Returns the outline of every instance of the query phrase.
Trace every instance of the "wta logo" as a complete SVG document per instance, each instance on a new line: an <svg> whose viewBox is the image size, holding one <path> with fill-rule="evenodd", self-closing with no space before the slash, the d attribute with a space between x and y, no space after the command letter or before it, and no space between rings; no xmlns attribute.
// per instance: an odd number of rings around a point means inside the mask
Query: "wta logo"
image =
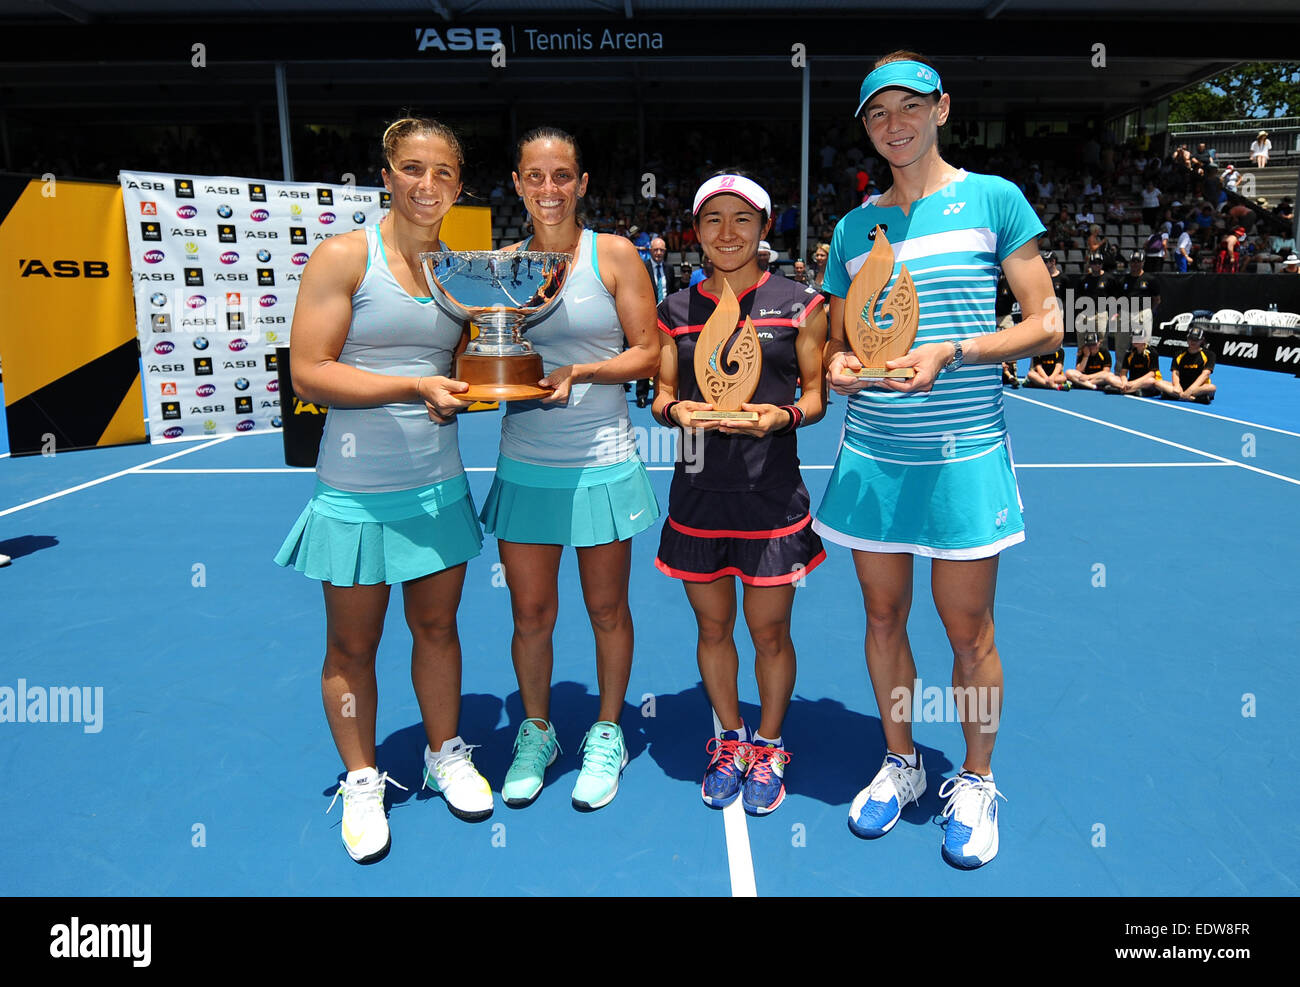
<svg viewBox="0 0 1300 987"><path fill-rule="evenodd" d="M273 294L267 294L259 297L259 305L263 308L269 308L275 306L278 300L277 296Z"/></svg>
<svg viewBox="0 0 1300 987"><path fill-rule="evenodd" d="M171 426L162 433L165 438L170 439L178 438L183 435L184 431L183 427L179 426Z"/></svg>
<svg viewBox="0 0 1300 987"><path fill-rule="evenodd" d="M245 419L239 422L236 426L237 431L244 432L252 430L255 426L252 420Z"/></svg>
<svg viewBox="0 0 1300 987"><path fill-rule="evenodd" d="M164 340L156 343L153 349L156 354L161 355L165 355L171 353L175 348L173 342Z"/></svg>
<svg viewBox="0 0 1300 987"><path fill-rule="evenodd" d="M198 211L196 207L191 205L183 205L177 209L177 216L181 219L192 219L198 215Z"/></svg>
<svg viewBox="0 0 1300 987"><path fill-rule="evenodd" d="M278 379L272 379L267 383L266 388L268 392L278 392L279 386Z"/></svg>
<svg viewBox="0 0 1300 987"><path fill-rule="evenodd" d="M165 255L162 250L153 249L146 252L143 256L145 263L154 264L160 263L164 259Z"/></svg>
<svg viewBox="0 0 1300 987"><path fill-rule="evenodd" d="M186 304L189 309L199 309L204 308L207 304L206 295L198 294L187 297Z"/></svg>
<svg viewBox="0 0 1300 987"><path fill-rule="evenodd" d="M320 215L319 220L320 223L326 225L333 224L336 220L336 215L331 212L325 212Z"/></svg>
<svg viewBox="0 0 1300 987"><path fill-rule="evenodd" d="M242 338L235 338L229 344L229 349L232 351L238 352L247 348L248 344L246 340Z"/></svg>
<svg viewBox="0 0 1300 987"><path fill-rule="evenodd" d="M221 263L229 265L238 262L239 256L237 252L233 251L226 251L221 254L219 260L220 258Z"/></svg>
<svg viewBox="0 0 1300 987"><path fill-rule="evenodd" d="M266 209L254 209L250 214L250 218L255 222L265 222L269 217L269 213Z"/></svg>
<svg viewBox="0 0 1300 987"><path fill-rule="evenodd" d="M216 387L211 384L202 384L197 388L195 393L199 397L207 397L213 395L216 391Z"/></svg>
<svg viewBox="0 0 1300 987"><path fill-rule="evenodd" d="M293 255L291 259L292 263L299 266L306 264L309 259L309 254L302 252L298 252Z"/></svg>

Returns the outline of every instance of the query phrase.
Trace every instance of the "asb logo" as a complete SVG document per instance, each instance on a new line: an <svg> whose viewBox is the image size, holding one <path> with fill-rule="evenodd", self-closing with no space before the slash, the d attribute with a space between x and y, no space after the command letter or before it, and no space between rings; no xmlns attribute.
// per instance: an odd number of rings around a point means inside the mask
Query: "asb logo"
<svg viewBox="0 0 1300 987"><path fill-rule="evenodd" d="M319 221L321 224L328 225L334 223L336 219L335 213L326 211L319 216Z"/></svg>
<svg viewBox="0 0 1300 987"><path fill-rule="evenodd" d="M333 193L332 189L326 188L316 188L318 205L333 205Z"/></svg>
<svg viewBox="0 0 1300 987"><path fill-rule="evenodd" d="M234 386L237 390L244 391L250 387L250 381L246 378L240 377L235 380Z"/></svg>
<svg viewBox="0 0 1300 987"><path fill-rule="evenodd" d="M278 379L272 379L267 383L266 388L268 392L278 392Z"/></svg>
<svg viewBox="0 0 1300 987"><path fill-rule="evenodd" d="M235 338L229 342L229 350L236 352L241 351L247 348L248 344L246 340L242 338Z"/></svg>
<svg viewBox="0 0 1300 987"><path fill-rule="evenodd" d="M306 235L306 231L304 227L290 227L291 243L295 245L305 245L307 242Z"/></svg>
<svg viewBox="0 0 1300 987"><path fill-rule="evenodd" d="M202 286L204 283L202 268L194 268L188 267L184 269L185 286Z"/></svg>
<svg viewBox="0 0 1300 987"><path fill-rule="evenodd" d="M266 263L270 261L272 255L267 249L263 248L258 250L256 255L257 259L260 263Z"/></svg>
<svg viewBox="0 0 1300 987"><path fill-rule="evenodd" d="M199 397L205 397L210 396L216 393L216 387L212 384L202 384L197 388L195 393Z"/></svg>
<svg viewBox="0 0 1300 987"><path fill-rule="evenodd" d="M180 198L194 198L194 187L192 181L188 179L175 179L175 197Z"/></svg>
<svg viewBox="0 0 1300 987"><path fill-rule="evenodd" d="M226 251L221 254L219 260L220 258L221 263L228 265L237 263L239 259L238 253L234 251Z"/></svg>
<svg viewBox="0 0 1300 987"><path fill-rule="evenodd" d="M193 340L193 346L196 350L201 351L205 350L209 347L209 342L206 337L198 336Z"/></svg>
<svg viewBox="0 0 1300 987"><path fill-rule="evenodd" d="M196 207L188 204L182 206L177 209L177 218L189 220L197 216L198 212Z"/></svg>
<svg viewBox="0 0 1300 987"><path fill-rule="evenodd" d="M194 358L193 364L195 376L209 376L213 375L212 359L207 357Z"/></svg>
<svg viewBox="0 0 1300 987"><path fill-rule="evenodd" d="M171 341L164 340L164 341L157 342L153 348L155 353L159 355L165 355L173 351L175 347Z"/></svg>
<svg viewBox="0 0 1300 987"><path fill-rule="evenodd" d="M275 281L274 270L270 268L259 268L257 271L257 282L260 287L275 286Z"/></svg>
<svg viewBox="0 0 1300 987"><path fill-rule="evenodd" d="M163 432L163 436L168 439L173 439L178 438L183 435L184 431L183 427L179 426L171 426Z"/></svg>
<svg viewBox="0 0 1300 987"><path fill-rule="evenodd" d="M256 209L251 212L250 217L254 222L265 222L269 217L269 212L264 209Z"/></svg>
<svg viewBox="0 0 1300 987"><path fill-rule="evenodd" d="M156 203L152 201L142 201L140 204L140 214L146 216L158 216Z"/></svg>
<svg viewBox="0 0 1300 987"><path fill-rule="evenodd" d="M221 204L216 211L218 216L223 219L230 218L233 214L233 208L227 204Z"/></svg>
<svg viewBox="0 0 1300 987"><path fill-rule="evenodd" d="M150 297L151 304L156 307L165 307L168 300L166 294L159 292L155 292Z"/></svg>
<svg viewBox="0 0 1300 987"><path fill-rule="evenodd" d="M365 214L361 211L355 211L352 216L354 223L359 224L364 224L365 220Z"/></svg>
<svg viewBox="0 0 1300 987"><path fill-rule="evenodd" d="M163 251L157 249L153 249L146 252L143 257L146 263L153 264L159 263L164 260L165 255Z"/></svg>
<svg viewBox="0 0 1300 987"><path fill-rule="evenodd" d="M255 201L266 202L266 190L264 185L260 184L249 184L249 195L250 201Z"/></svg>
<svg viewBox="0 0 1300 987"><path fill-rule="evenodd" d="M141 222L141 238L145 241L160 241L162 237L161 229L159 224L155 222Z"/></svg>
<svg viewBox="0 0 1300 987"><path fill-rule="evenodd" d="M292 263L299 266L304 265L309 261L309 254L302 252L298 252L293 255L291 259Z"/></svg>
<svg viewBox="0 0 1300 987"><path fill-rule="evenodd" d="M269 308L274 306L278 300L276 295L272 294L265 294L259 297L259 305L263 308Z"/></svg>
<svg viewBox="0 0 1300 987"><path fill-rule="evenodd" d="M241 421L236 425L236 429L241 432L251 431L255 427L255 423L252 420L246 419Z"/></svg>

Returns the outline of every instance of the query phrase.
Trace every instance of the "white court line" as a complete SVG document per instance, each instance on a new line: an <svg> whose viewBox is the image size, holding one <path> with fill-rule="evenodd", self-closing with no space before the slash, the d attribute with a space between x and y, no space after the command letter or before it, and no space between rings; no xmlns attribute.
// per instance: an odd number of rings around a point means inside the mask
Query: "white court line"
<svg viewBox="0 0 1300 987"><path fill-rule="evenodd" d="M218 437L198 445L101 477L4 510L0 510L1 517L50 501L126 475L144 470L150 466L183 456L231 439L235 435L227 435Z"/></svg>
<svg viewBox="0 0 1300 987"><path fill-rule="evenodd" d="M732 897L757 897L756 886L746 818L741 799L737 798L722 810L732 893ZM715 736L721 736L722 728L716 715L711 710Z"/></svg>
<svg viewBox="0 0 1300 987"><path fill-rule="evenodd" d="M1014 463L1015 470L1040 468L1047 469L1131 468L1205 467L1221 467L1235 465L1229 462L1205 461L1197 462L1142 462L1120 463Z"/></svg>
<svg viewBox="0 0 1300 987"><path fill-rule="evenodd" d="M1217 461L1289 483L1300 486L1300 479L1272 472L1196 448L1090 416L1015 394L1008 394L1006 396L1113 429L1157 442L1177 449L1206 457Z"/></svg>
<svg viewBox="0 0 1300 987"><path fill-rule="evenodd" d="M1143 398L1137 395L1124 395L1125 397L1168 408L1172 410L1179 410L1197 415L1235 423L1275 432L1294 437L1300 437L1300 433L1248 421L1220 415L1204 411L1188 406L1184 403L1158 399L1151 399Z"/></svg>

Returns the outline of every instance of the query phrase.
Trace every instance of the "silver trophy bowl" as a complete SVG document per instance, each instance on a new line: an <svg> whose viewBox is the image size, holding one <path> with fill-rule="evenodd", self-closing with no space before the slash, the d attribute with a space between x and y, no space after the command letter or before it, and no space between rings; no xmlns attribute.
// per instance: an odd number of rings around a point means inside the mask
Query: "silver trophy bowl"
<svg viewBox="0 0 1300 987"><path fill-rule="evenodd" d="M485 401L534 399L548 395L551 390L537 385L544 375L542 359L522 336L528 325L538 320L559 299L573 259L571 254L534 251L441 251L420 254L431 288L439 292L451 307L469 319L478 332L456 362L455 377L470 384L467 399Z"/></svg>

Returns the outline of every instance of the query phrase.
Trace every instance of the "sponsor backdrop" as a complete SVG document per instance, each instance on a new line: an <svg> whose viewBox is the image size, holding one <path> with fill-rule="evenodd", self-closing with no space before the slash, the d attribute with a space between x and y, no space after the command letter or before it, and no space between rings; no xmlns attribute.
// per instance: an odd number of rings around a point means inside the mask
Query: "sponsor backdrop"
<svg viewBox="0 0 1300 987"><path fill-rule="evenodd" d="M0 182L0 359L4 366L6 414L10 448L14 455L55 452L146 441L127 248L120 224L122 192L117 185L5 176Z"/></svg>
<svg viewBox="0 0 1300 987"><path fill-rule="evenodd" d="M378 188L133 172L119 174L135 290L136 314L153 441L187 440L237 432L259 432L282 428L275 349L287 346L298 284L312 249L327 238L379 222L389 205L389 192ZM455 207L442 226L442 238L452 249L490 249L490 211L482 207Z"/></svg>

